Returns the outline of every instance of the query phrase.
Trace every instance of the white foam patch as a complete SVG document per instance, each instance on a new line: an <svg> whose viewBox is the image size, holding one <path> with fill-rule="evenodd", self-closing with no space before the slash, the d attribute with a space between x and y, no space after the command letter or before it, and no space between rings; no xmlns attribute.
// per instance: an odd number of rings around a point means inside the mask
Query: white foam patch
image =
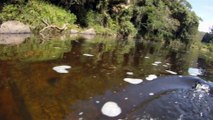
<svg viewBox="0 0 213 120"><path fill-rule="evenodd" d="M105 115L109 117L115 117L119 115L120 113L121 115L122 110L121 109L118 105L117 103L111 101L107 101L109 102L106 102L103 106L101 110L102 114Z"/></svg>
<svg viewBox="0 0 213 120"><path fill-rule="evenodd" d="M148 58L151 58L147 56L143 58L150 59Z"/></svg>
<svg viewBox="0 0 213 120"><path fill-rule="evenodd" d="M163 62L159 61L157 61L153 63L157 64L161 64Z"/></svg>
<svg viewBox="0 0 213 120"><path fill-rule="evenodd" d="M166 65L170 65L170 63L166 63Z"/></svg>
<svg viewBox="0 0 213 120"><path fill-rule="evenodd" d="M83 120L82 116L81 118L77 119L79 120Z"/></svg>
<svg viewBox="0 0 213 120"><path fill-rule="evenodd" d="M151 81L157 78L157 76L153 74L149 75L147 78L146 76L146 80Z"/></svg>
<svg viewBox="0 0 213 120"><path fill-rule="evenodd" d="M69 73L68 69L71 69L71 66L65 65L59 65L61 66L57 66L53 67L53 70L59 73Z"/></svg>
<svg viewBox="0 0 213 120"><path fill-rule="evenodd" d="M193 76L195 76L202 75L202 70L197 68L189 68L188 71L189 74Z"/></svg>
<svg viewBox="0 0 213 120"><path fill-rule="evenodd" d="M127 75L133 75L135 73L131 72L126 72Z"/></svg>
<svg viewBox="0 0 213 120"><path fill-rule="evenodd" d="M150 96L153 96L155 94L153 93L149 93Z"/></svg>
<svg viewBox="0 0 213 120"><path fill-rule="evenodd" d="M132 84L139 84L143 82L143 80L142 79L130 78L124 78L124 81L129 83Z"/></svg>
<svg viewBox="0 0 213 120"><path fill-rule="evenodd" d="M173 71L168 70L164 70L167 72L171 74L177 75L177 73Z"/></svg>
<svg viewBox="0 0 213 120"><path fill-rule="evenodd" d="M151 64L154 66L158 66L158 64L154 63Z"/></svg>
<svg viewBox="0 0 213 120"><path fill-rule="evenodd" d="M95 55L89 54L82 54L85 56L89 57L93 57Z"/></svg>
<svg viewBox="0 0 213 120"><path fill-rule="evenodd" d="M163 62L160 61L154 61L156 62L152 63L153 66L157 66Z"/></svg>
<svg viewBox="0 0 213 120"><path fill-rule="evenodd" d="M197 90L195 91L205 91L207 94L210 90L210 86L206 84L197 84L195 89Z"/></svg>
<svg viewBox="0 0 213 120"><path fill-rule="evenodd" d="M168 67L168 65L163 65L163 67Z"/></svg>
<svg viewBox="0 0 213 120"><path fill-rule="evenodd" d="M81 112L77 115L81 116L85 113Z"/></svg>

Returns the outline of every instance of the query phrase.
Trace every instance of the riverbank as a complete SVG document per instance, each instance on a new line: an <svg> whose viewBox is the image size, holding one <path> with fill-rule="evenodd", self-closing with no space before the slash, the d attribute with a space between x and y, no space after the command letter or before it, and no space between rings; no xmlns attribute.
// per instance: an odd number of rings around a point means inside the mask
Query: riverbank
<svg viewBox="0 0 213 120"><path fill-rule="evenodd" d="M61 0L18 0L14 1L10 0L12 1L2 2L4 6L0 14L0 23L5 21L16 20L24 23L30 25L30 27L34 32L47 34L52 33L70 32L83 31L89 29L94 29L96 34L109 35L116 35L126 38L130 36L136 36L140 38L149 39L153 41L160 41L164 40L166 43L170 43L172 40L176 40L188 45L192 42L191 36L196 34L199 23L199 17L183 2L177 1L169 1L159 0L156 5L156 1L151 1L147 0L143 1L127 0L115 0L117 1L109 0L98 0L94 1L86 0L82 1L82 0L69 1Z"/></svg>
<svg viewBox="0 0 213 120"><path fill-rule="evenodd" d="M117 29L117 28L113 29L108 27L104 27L94 23L90 22L88 24L92 24L87 27L84 27L84 28L77 24L75 24L77 19L75 14L71 13L70 12L70 11L46 2L38 0L34 0L30 1L26 4L9 4L4 6L1 13L0 14L0 22L14 21L19 21L29 26L33 33L42 33L46 34L46 33L50 34L51 33L55 34L60 33L58 34L65 33L71 33L90 34L111 35L116 35ZM89 17L90 21L95 18L93 18Z"/></svg>

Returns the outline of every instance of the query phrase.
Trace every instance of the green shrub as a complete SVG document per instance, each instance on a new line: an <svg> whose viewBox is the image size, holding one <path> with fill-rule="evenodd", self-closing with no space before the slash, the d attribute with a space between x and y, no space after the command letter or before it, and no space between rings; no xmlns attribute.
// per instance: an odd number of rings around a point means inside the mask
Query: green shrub
<svg viewBox="0 0 213 120"><path fill-rule="evenodd" d="M63 9L54 5L38 0L33 0L24 5L20 5L14 4L6 5L3 9L1 14L0 12L0 21L17 20L25 23L35 27L36 28L38 28L42 26L42 20L48 21L48 23L56 25L61 26L66 23L71 24L72 24L76 21L76 17L75 15L70 13L70 12Z"/></svg>
<svg viewBox="0 0 213 120"><path fill-rule="evenodd" d="M125 37L129 37L127 36L132 35L133 36L137 34L137 31L133 24L129 21L124 21L126 22L122 22L120 25L119 31L118 31L120 35L124 36Z"/></svg>
<svg viewBox="0 0 213 120"><path fill-rule="evenodd" d="M89 27L93 27L96 31L97 33L102 34L112 35L117 33L118 27L117 23L112 18L106 14L101 14L97 12L91 11L90 10L87 14L87 20Z"/></svg>

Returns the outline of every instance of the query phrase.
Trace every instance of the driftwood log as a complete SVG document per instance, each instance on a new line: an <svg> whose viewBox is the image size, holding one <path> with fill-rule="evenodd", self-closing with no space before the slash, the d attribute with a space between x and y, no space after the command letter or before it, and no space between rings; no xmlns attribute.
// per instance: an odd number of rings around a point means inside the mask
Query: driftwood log
<svg viewBox="0 0 213 120"><path fill-rule="evenodd" d="M57 30L60 32L62 32L66 30L67 28L67 24L65 24L61 27L55 26L57 25L49 24L47 21L43 20L41 21L47 26L45 27L39 31L39 33L43 33L44 31L48 29Z"/></svg>

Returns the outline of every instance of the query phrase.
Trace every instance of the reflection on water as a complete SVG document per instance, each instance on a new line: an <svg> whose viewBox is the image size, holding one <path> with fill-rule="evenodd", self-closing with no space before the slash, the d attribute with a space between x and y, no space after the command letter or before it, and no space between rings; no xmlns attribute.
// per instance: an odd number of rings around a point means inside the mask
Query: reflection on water
<svg viewBox="0 0 213 120"><path fill-rule="evenodd" d="M32 39L25 39L25 41L23 40L24 43L17 45L1 45L0 43L0 59L3 60L9 60L28 61L38 61L51 60L59 58L62 58L64 53L70 51L71 48L70 41L65 41L55 40L53 39L49 41L45 42L42 41L35 37L30 38Z"/></svg>
<svg viewBox="0 0 213 120"><path fill-rule="evenodd" d="M158 43L145 42L138 40L116 40L113 38L107 38L99 37L88 40L82 38L78 39L70 38L66 38L66 40L56 40L42 41L35 37L25 40L22 44L16 45L0 45L0 119L9 120L59 120L66 119L70 120L81 119L97 119L101 120L110 118L101 116L101 108L104 102L111 101L106 98L102 98L101 96L111 96L112 94L121 93L122 95L122 99L115 96L112 100L119 102L120 107L123 109L133 109L139 107L134 105L126 105L125 101L131 101L131 103L138 103L138 99L140 99L141 89L141 84L145 85L151 81L145 80L150 75L155 75L155 77L159 77L169 75L173 75L167 71L175 72L180 75L188 75L188 68L192 67L201 68L206 70L202 77L212 81L212 78L207 76L212 76L213 71L212 69L213 63L202 58L200 58L198 52L192 50L187 52L174 50L169 48L165 48ZM63 74L57 72L52 68L63 65L71 66L71 69L65 69ZM142 83L135 85L130 84L124 81L124 78L135 78L132 80L143 80ZM154 94L152 100L159 99ZM137 96L139 97L137 99L131 96Z"/></svg>
<svg viewBox="0 0 213 120"><path fill-rule="evenodd" d="M26 40L25 39L30 37L30 34L1 34L0 37L0 44L11 45L17 45L22 43Z"/></svg>

